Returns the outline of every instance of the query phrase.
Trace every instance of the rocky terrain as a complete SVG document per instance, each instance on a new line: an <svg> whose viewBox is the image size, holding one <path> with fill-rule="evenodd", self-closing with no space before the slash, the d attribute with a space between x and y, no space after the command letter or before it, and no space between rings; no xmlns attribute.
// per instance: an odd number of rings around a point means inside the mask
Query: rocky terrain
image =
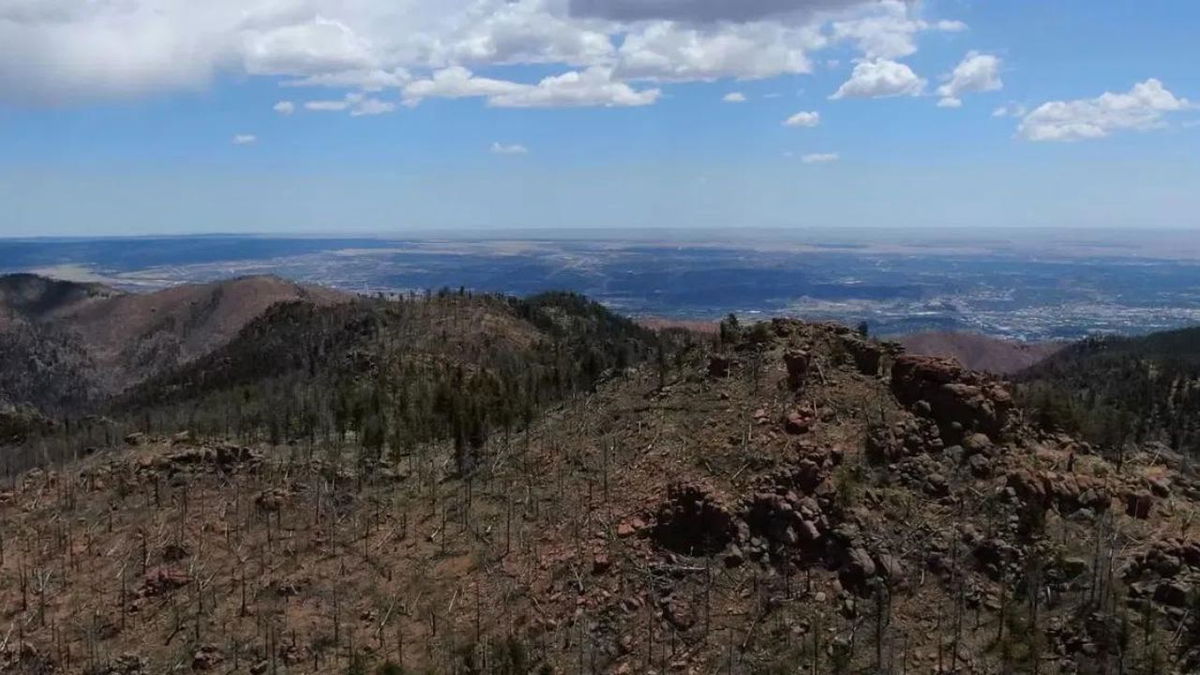
<svg viewBox="0 0 1200 675"><path fill-rule="evenodd" d="M0 493L0 672L138 674L184 670L257 673L396 672L820 673L837 672L1048 673L1195 672L1200 666L1200 545L1193 531L1200 483L1187 458L1159 442L1109 449L1039 425L1014 400L1009 384L946 359L906 354L900 345L870 341L843 326L776 320L705 336L672 335L652 352L586 382L508 422L488 421L489 434L408 437L373 452L366 423L333 433L223 434L217 429L140 430L137 417L89 420L73 431L74 459L8 475ZM576 329L551 340L553 326L573 326L588 306L556 301L485 314L531 321L527 342L561 353ZM532 357L509 347L495 353L463 348L462 368L510 381L501 365ZM365 349L362 378L387 376ZM641 334L615 324L600 334L643 341ZM171 381L187 390L209 380L195 375ZM549 374L583 357L540 362ZM466 399L447 420L465 420ZM389 408L398 392L382 389Z"/></svg>

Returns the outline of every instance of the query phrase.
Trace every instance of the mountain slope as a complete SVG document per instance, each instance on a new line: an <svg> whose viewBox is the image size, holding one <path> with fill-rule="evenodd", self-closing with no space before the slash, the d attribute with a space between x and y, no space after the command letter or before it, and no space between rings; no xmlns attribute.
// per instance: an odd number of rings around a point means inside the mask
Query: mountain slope
<svg viewBox="0 0 1200 675"><path fill-rule="evenodd" d="M56 414L79 410L152 375L186 363L228 342L249 322L277 303L299 301L325 305L349 301L351 297L332 290L298 284L271 277L250 277L206 284L180 286L148 294L123 293L100 285L50 280L32 275L0 276L0 315L9 317L0 327L0 355L6 356L6 365L0 369L0 402L29 403Z"/></svg>
<svg viewBox="0 0 1200 675"><path fill-rule="evenodd" d="M55 280L31 274L0 275L0 331L17 322L43 322L80 309L86 305L121 296L121 292L100 284L82 283Z"/></svg>
<svg viewBox="0 0 1200 675"><path fill-rule="evenodd" d="M1030 367L1062 349L1066 344L1054 343L1025 343L969 333L939 332L930 332L895 337L910 353L922 355L953 358L969 369L1000 374L1012 374Z"/></svg>
<svg viewBox="0 0 1200 675"><path fill-rule="evenodd" d="M1129 441L1162 441L1179 450L1192 453L1200 452L1200 326L1132 338L1112 337L1089 339L1074 345L1020 374L1020 393L1027 405L1041 416L1045 424L1084 434L1094 442L1117 449Z"/></svg>
<svg viewBox="0 0 1200 675"><path fill-rule="evenodd" d="M160 425L173 424L212 434L238 428L248 437L353 438L370 454L380 456L385 446L395 451L447 437L458 443L457 466L471 465L473 451L493 432L513 430L551 402L593 387L601 380L653 355L660 340L654 333L572 294L547 294L523 300L498 296L441 293L420 298L393 300L363 299L333 306L281 303L245 327L235 340L200 359L142 383L117 400L112 415L152 418Z"/></svg>
<svg viewBox="0 0 1200 675"><path fill-rule="evenodd" d="M0 646L0 672L158 673L181 669L218 672L607 672L857 673L900 672L1195 672L1200 665L1200 543L1189 525L1200 511L1200 478L1178 454L1159 447L1132 450L1117 463L1070 436L1031 426L1003 382L942 359L905 355L834 325L778 320L666 345L577 296L512 299L445 294L400 302L364 301L333 307L278 305L213 354L141 386L127 402L150 416L149 432L109 442L87 427L60 441L94 447L79 460L22 473L0 497L6 549L0 560L0 606L9 607L20 639ZM561 386L536 413L515 421L490 416L531 392ZM357 387L361 403L319 412L310 430L301 420ZM385 453L372 451L374 411L385 417ZM182 414L157 430L157 413L169 407ZM212 412L229 416L231 436L220 435ZM236 434L238 426L271 428L278 434ZM473 436L480 412L492 432ZM195 421L194 434L162 435ZM449 434L410 435L440 424Z"/></svg>

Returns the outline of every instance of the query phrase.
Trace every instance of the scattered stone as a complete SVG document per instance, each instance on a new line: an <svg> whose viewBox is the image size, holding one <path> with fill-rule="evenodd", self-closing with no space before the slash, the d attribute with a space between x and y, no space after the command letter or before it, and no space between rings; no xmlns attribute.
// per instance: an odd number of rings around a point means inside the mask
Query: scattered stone
<svg viewBox="0 0 1200 675"><path fill-rule="evenodd" d="M219 649L211 645L203 645L197 649L193 656L192 666L193 670L204 671L210 670L223 661L223 654Z"/></svg>
<svg viewBox="0 0 1200 675"><path fill-rule="evenodd" d="M259 493L255 498L255 505L262 511L268 513L276 513L280 511L291 496L289 492L281 488L270 488Z"/></svg>
<svg viewBox="0 0 1200 675"><path fill-rule="evenodd" d="M794 411L786 416L784 422L785 431L789 434L798 435L807 433L811 428L814 420L811 414L805 411Z"/></svg>
<svg viewBox="0 0 1200 675"><path fill-rule="evenodd" d="M1150 516L1153 506L1153 496L1148 492L1144 491L1140 491L1126 495L1126 513L1131 517L1142 519L1146 519Z"/></svg>
<svg viewBox="0 0 1200 675"><path fill-rule="evenodd" d="M724 378L728 376L733 364L733 360L726 357L714 356L709 359L708 368L707 368L709 376L717 378Z"/></svg>
<svg viewBox="0 0 1200 675"><path fill-rule="evenodd" d="M970 455L967 463L972 476L981 479L987 478L991 476L992 470L991 461L985 456L981 454Z"/></svg>
<svg viewBox="0 0 1200 675"><path fill-rule="evenodd" d="M187 558L191 556L191 550L185 544L179 543L171 543L164 546L161 553L161 556L164 562L176 562Z"/></svg>
<svg viewBox="0 0 1200 675"><path fill-rule="evenodd" d="M724 557L724 563L726 567L733 568L741 566L745 562L745 558L740 548L735 544L730 546L729 550Z"/></svg>
<svg viewBox="0 0 1200 675"><path fill-rule="evenodd" d="M145 575L141 589L141 596L146 597L153 597L174 591L191 583L192 579L186 572L172 567L161 567L148 571Z"/></svg>
<svg viewBox="0 0 1200 675"><path fill-rule="evenodd" d="M1154 600L1159 603L1173 607L1184 607L1188 606L1191 595L1191 587L1181 582L1175 581L1163 581L1159 583L1154 592Z"/></svg>

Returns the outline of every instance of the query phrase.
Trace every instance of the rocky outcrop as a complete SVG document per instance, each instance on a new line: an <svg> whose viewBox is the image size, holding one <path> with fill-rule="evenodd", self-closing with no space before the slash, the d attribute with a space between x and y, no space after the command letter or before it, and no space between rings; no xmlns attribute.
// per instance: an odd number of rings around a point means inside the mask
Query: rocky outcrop
<svg viewBox="0 0 1200 675"><path fill-rule="evenodd" d="M790 351L784 354L784 358L788 375L788 385L792 390L797 391L803 388L807 381L812 362L811 355L805 351Z"/></svg>
<svg viewBox="0 0 1200 675"><path fill-rule="evenodd" d="M669 486L666 500L658 508L652 535L656 543L669 550L692 555L712 554L722 551L737 537L738 531L733 515L720 499L705 486L693 483L677 483Z"/></svg>
<svg viewBox="0 0 1200 675"><path fill-rule="evenodd" d="M897 399L918 413L935 421L947 441L958 442L966 433L981 432L995 438L1001 434L1009 420L1013 407L1012 395L998 382L963 369L955 360L905 355L897 358L892 369L892 390Z"/></svg>
<svg viewBox="0 0 1200 675"><path fill-rule="evenodd" d="M851 357L860 373L873 377L879 374L880 367L884 352L883 346L857 337L847 335L841 338L842 346Z"/></svg>

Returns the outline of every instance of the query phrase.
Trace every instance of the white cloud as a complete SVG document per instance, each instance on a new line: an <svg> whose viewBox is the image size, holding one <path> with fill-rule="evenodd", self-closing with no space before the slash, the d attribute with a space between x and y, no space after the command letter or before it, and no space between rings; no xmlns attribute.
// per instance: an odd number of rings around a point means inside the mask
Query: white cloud
<svg viewBox="0 0 1200 675"><path fill-rule="evenodd" d="M741 92L730 92L723 97L721 101L728 103L741 103L747 101L747 97Z"/></svg>
<svg viewBox="0 0 1200 675"><path fill-rule="evenodd" d="M993 110L992 117L1023 117L1027 113L1027 109L1024 105L1016 103L1009 103Z"/></svg>
<svg viewBox="0 0 1200 675"><path fill-rule="evenodd" d="M820 121L820 115L818 112L802 111L791 116L783 122L783 126L794 127L815 127L819 125Z"/></svg>
<svg viewBox="0 0 1200 675"><path fill-rule="evenodd" d="M643 106L655 103L661 96L661 89L649 89L637 90L623 82L615 81L612 77L612 70L602 67L593 67L581 72L575 71L546 78L534 86L526 86L521 89L492 96L488 100L488 105L496 107L527 108L582 107L602 106L607 107L620 107Z"/></svg>
<svg viewBox="0 0 1200 675"><path fill-rule="evenodd" d="M278 113L286 116L291 115L295 112L296 108L295 104L291 101L285 101L278 101L273 107L273 110Z"/></svg>
<svg viewBox="0 0 1200 675"><path fill-rule="evenodd" d="M378 64L371 43L343 22L325 18L319 15L306 22L283 26L262 32L253 32L246 36L243 50L244 68L251 75L308 75L371 68Z"/></svg>
<svg viewBox="0 0 1200 675"><path fill-rule="evenodd" d="M493 154L508 155L521 155L528 154L529 150L524 146L520 144L505 144L498 142L494 142L490 149Z"/></svg>
<svg viewBox="0 0 1200 675"><path fill-rule="evenodd" d="M0 0L0 101L38 105L135 96L179 89L203 89L219 75L270 77L288 87L324 87L365 93L402 88L409 103L441 95L482 97L495 105L641 105L657 101L659 90L638 88L637 81L670 82L765 78L812 72L811 55L840 40L854 42L868 59L893 59L913 52L917 33L960 28L954 21L929 22L917 17L918 5L897 0L405 0ZM539 83L508 82L506 68L533 65L555 68L558 74ZM460 70L488 72L467 82L439 79Z"/></svg>
<svg viewBox="0 0 1200 675"><path fill-rule="evenodd" d="M364 116L370 116L384 114L395 111L396 107L395 103L372 98L364 98L353 106L350 113L353 117Z"/></svg>
<svg viewBox="0 0 1200 675"><path fill-rule="evenodd" d="M855 98L877 98L901 96L916 96L923 93L926 81L918 76L907 65L885 59L877 59L857 62L850 78L830 98L834 99Z"/></svg>
<svg viewBox="0 0 1200 675"><path fill-rule="evenodd" d="M657 101L661 94L660 89L647 89L637 90L625 83L613 79L611 68L595 67L582 71L573 71L545 78L536 84L528 84L477 77L465 68L453 67L436 72L431 79L414 81L405 88L405 104L413 106L430 97L455 98L483 97L489 106L511 108L600 107L619 107L648 105Z"/></svg>
<svg viewBox="0 0 1200 675"><path fill-rule="evenodd" d="M812 153L810 154L806 154L801 157L801 161L806 164L814 164L836 162L841 158L838 153Z"/></svg>
<svg viewBox="0 0 1200 675"><path fill-rule="evenodd" d="M322 87L343 89L348 88L371 92L377 92L387 88L401 87L411 79L411 75L404 68L397 68L391 71L377 70L353 70L310 75L302 78L287 80L281 84L286 87Z"/></svg>
<svg viewBox="0 0 1200 675"><path fill-rule="evenodd" d="M809 14L819 11L829 11L857 7L868 3L863 0L627 0L570 0L569 5L572 15L589 16L621 21L635 21L657 19L693 22L743 22L784 15Z"/></svg>
<svg viewBox="0 0 1200 675"><path fill-rule="evenodd" d="M257 142L257 136L250 134L238 134L232 137L232 143L235 145L249 145Z"/></svg>
<svg viewBox="0 0 1200 675"><path fill-rule="evenodd" d="M812 27L794 28L771 22L759 22L739 25L695 26L663 21L645 25L627 35L618 53L616 72L619 78L664 81L713 80L722 78L761 79L786 74L805 74L813 71L807 52L824 46L828 40Z"/></svg>
<svg viewBox="0 0 1200 675"><path fill-rule="evenodd" d="M971 51L965 57L946 78L946 82L938 88L939 106L956 108L961 106L961 95L968 93L996 91L1003 88L1003 82L999 74L1002 60L993 55Z"/></svg>
<svg viewBox="0 0 1200 675"><path fill-rule="evenodd" d="M846 20L832 22L832 38L836 41L854 41L868 59L898 59L917 52L916 37L919 33L927 31L958 32L967 28L963 22L945 20L932 23L913 17L910 4L899 0L882 0L861 16Z"/></svg>
<svg viewBox="0 0 1200 675"><path fill-rule="evenodd" d="M1186 99L1177 97L1163 86L1159 80L1153 78L1134 85L1128 93L1105 93L1093 99L1047 102L1025 115L1018 128L1018 136L1031 141L1074 141L1107 137L1114 132L1125 130L1145 131L1163 126L1165 113L1180 111L1193 107Z"/></svg>
<svg viewBox="0 0 1200 675"><path fill-rule="evenodd" d="M303 107L307 110L317 112L332 112L349 111L351 116L367 116L383 114L393 112L396 108L396 103L369 97L362 93L351 93L339 100L315 100L306 102Z"/></svg>
<svg viewBox="0 0 1200 675"><path fill-rule="evenodd" d="M406 105L416 105L426 98L436 97L441 98L453 98L488 97L513 92L521 89L524 85L507 81L476 77L470 70L460 66L454 66L434 72L430 78L411 82L403 89Z"/></svg>

